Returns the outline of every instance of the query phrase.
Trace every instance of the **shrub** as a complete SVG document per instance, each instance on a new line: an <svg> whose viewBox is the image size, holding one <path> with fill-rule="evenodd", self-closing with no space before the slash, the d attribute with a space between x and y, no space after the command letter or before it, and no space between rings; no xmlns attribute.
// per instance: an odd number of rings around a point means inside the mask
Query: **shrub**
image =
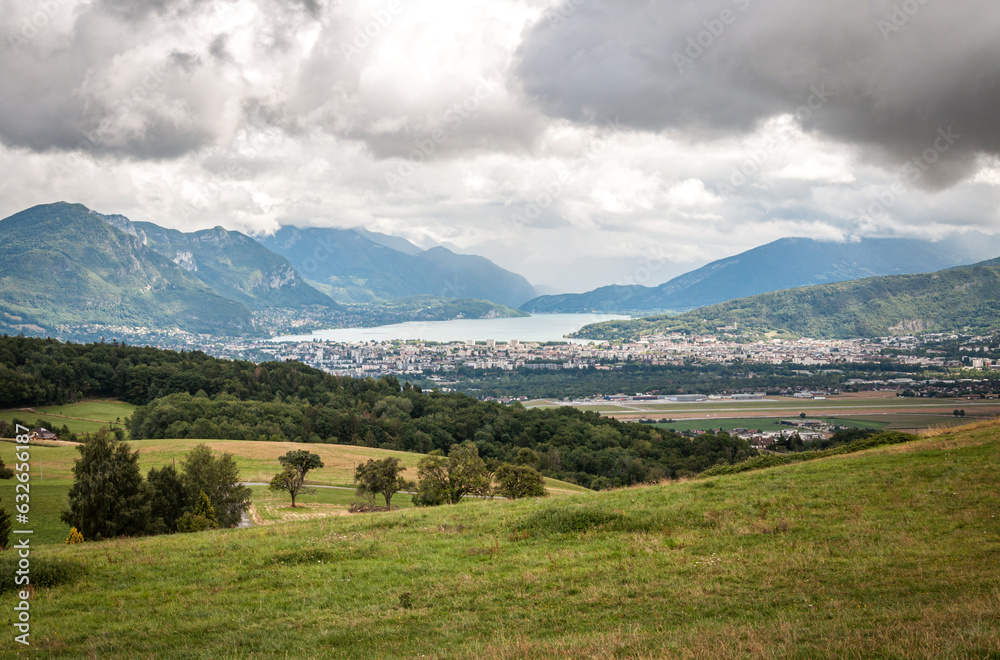
<svg viewBox="0 0 1000 660"><path fill-rule="evenodd" d="M202 490L199 494L198 500L193 512L185 512L178 520L177 527L177 531L183 533L198 532L213 529L218 529L219 525L215 517L215 512L207 495Z"/></svg>
<svg viewBox="0 0 1000 660"><path fill-rule="evenodd" d="M326 563L332 563L337 559L337 555L333 552L324 548L303 548L274 554L266 561L264 565L275 565L279 564L290 565Z"/></svg>
<svg viewBox="0 0 1000 660"><path fill-rule="evenodd" d="M588 507L561 508L550 507L534 513L522 520L514 527L518 530L527 530L540 533L578 533L592 530L607 531L644 531L652 528L652 521L635 519L620 511L610 511Z"/></svg>
<svg viewBox="0 0 1000 660"><path fill-rule="evenodd" d="M86 542L83 536L74 526L71 530L69 535L65 542L67 544L80 544Z"/></svg>
<svg viewBox="0 0 1000 660"><path fill-rule="evenodd" d="M535 469L525 465L513 465L505 463L498 468L495 475L497 481L496 494L509 499L516 499L530 497L541 497L546 495L543 476Z"/></svg>
<svg viewBox="0 0 1000 660"><path fill-rule="evenodd" d="M32 554L31 561L30 584L36 587L53 587L72 582L85 572L85 566L79 562L55 557L40 557ZM6 593L25 588L25 585L16 585L15 580L19 557L14 553L8 553L0 558L0 594Z"/></svg>

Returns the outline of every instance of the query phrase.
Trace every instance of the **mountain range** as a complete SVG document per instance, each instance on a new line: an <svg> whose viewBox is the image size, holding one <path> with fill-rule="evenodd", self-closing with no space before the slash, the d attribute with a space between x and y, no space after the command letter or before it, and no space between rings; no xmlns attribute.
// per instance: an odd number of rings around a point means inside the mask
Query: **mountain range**
<svg viewBox="0 0 1000 660"><path fill-rule="evenodd" d="M720 332L757 337L775 333L787 336L826 338L878 337L926 332L952 333L956 332L985 333L1000 327L1000 258L968 266L953 268L933 273L886 276L772 292L705 307L679 315L664 315L595 324L582 328L575 336L592 339L633 340L640 337L678 332L693 334L716 334Z"/></svg>
<svg viewBox="0 0 1000 660"><path fill-rule="evenodd" d="M161 328L178 327L193 332L220 334L245 334L253 331L252 312L245 304L225 297L170 259L147 246L137 232L129 232L122 216L104 216L78 204L56 203L27 209L0 222L0 329L33 332L50 331L60 325L93 325Z"/></svg>
<svg viewBox="0 0 1000 660"><path fill-rule="evenodd" d="M864 239L854 242L832 242L801 238L786 238L714 262L655 287L636 285L603 287L587 293L539 297L523 305L522 309L534 313L622 312L627 313L680 312L763 293L805 286L853 280L869 277L930 272L972 263L1000 253L1000 245L995 238L980 235L976 237L962 237L935 242L910 239Z"/></svg>
<svg viewBox="0 0 1000 660"><path fill-rule="evenodd" d="M989 277L995 262L980 263L973 280L962 280L960 268L929 276L913 276L973 261L976 254L1000 252L995 240L985 236L932 242L902 239L870 239L839 244L800 238L783 239L712 263L656 287L612 285L584 294L536 297L530 282L482 257L459 254L440 246L425 250L401 238L360 229L300 228L288 226L258 239L219 227L187 233L63 202L32 207L0 222L0 331L43 334L58 328L122 327L231 336L259 335L285 330L455 318L488 318L524 314L507 306L519 305L528 312L623 311L644 314L655 311L699 309L696 314L657 317L582 331L588 337L624 336L667 328L703 331L730 325L818 336L851 335L863 336L912 329L939 329L959 322L978 327L989 320L996 298ZM956 288L948 296L934 288L954 280Z"/></svg>
<svg viewBox="0 0 1000 660"><path fill-rule="evenodd" d="M362 303L424 295L446 298L466 298L487 300L504 305L517 307L538 295L525 277L504 270L484 257L458 254L440 246L424 251L403 239L358 229L304 228L285 226L273 235L259 237L260 243L285 258L313 285L336 300L346 303Z"/></svg>
<svg viewBox="0 0 1000 660"><path fill-rule="evenodd" d="M73 329L70 336L123 328L189 332L231 336L258 335L282 330L419 320L436 320L525 315L502 304L503 300L521 302L535 295L527 281L479 257L454 254L442 247L424 251L402 239L363 230L299 230L289 227L263 241L282 244L311 273L321 261L318 286L334 292L329 272L340 268L342 289L366 293L368 304L346 308L309 283L290 261L247 235L220 227L188 233L93 211L82 205L62 202L33 207L0 221L0 331L49 333L61 327ZM309 243L297 244L296 237Z"/></svg>

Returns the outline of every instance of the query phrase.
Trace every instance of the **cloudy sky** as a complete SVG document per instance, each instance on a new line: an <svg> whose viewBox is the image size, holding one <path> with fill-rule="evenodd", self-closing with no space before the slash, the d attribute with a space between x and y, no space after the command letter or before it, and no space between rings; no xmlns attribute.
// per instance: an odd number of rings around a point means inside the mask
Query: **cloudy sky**
<svg viewBox="0 0 1000 660"><path fill-rule="evenodd" d="M538 284L575 292L611 282L657 284L700 264L789 235L847 241L862 236L940 237L966 231L1000 232L1000 10L992 0L426 0L0 0L0 218L35 204L63 200L187 231L218 225L249 232L271 232L280 225L360 226L486 256Z"/></svg>

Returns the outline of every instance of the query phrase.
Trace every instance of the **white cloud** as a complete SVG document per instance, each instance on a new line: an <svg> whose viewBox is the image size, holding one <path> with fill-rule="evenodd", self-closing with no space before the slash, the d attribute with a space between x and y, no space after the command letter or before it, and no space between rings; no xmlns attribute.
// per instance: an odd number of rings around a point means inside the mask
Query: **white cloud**
<svg viewBox="0 0 1000 660"><path fill-rule="evenodd" d="M550 87L561 99L536 97L522 74L525 48L537 46L538 31L531 27L555 1L360 0L321 4L253 0L213 3L160 0L148 3L106 1L66 4L25 44L0 43L0 83L12 93L0 100L0 216L59 199L187 230L219 225L251 232L271 231L281 223L350 227L362 225L425 245L444 243L483 254L535 281L575 291L634 278L637 260L657 259L646 284L657 284L702 263L790 235L838 240L861 234L931 236L970 229L995 231L1000 217L1000 166L985 159L972 179L935 192L911 185L876 219L859 215L891 184L898 171L776 106L755 125L700 133L671 126L624 127L613 115L600 122L574 94L589 90L568 79ZM604 99L649 73L632 59L610 57L635 35L607 33L607 58L591 52L588 85L600 83ZM37 4L0 0L4 34L17 32ZM596 29L582 8L553 30L566 37ZM580 114L550 112L553 100L580 105ZM833 99L817 113L840 113ZM653 22L642 33L665 29Z"/></svg>

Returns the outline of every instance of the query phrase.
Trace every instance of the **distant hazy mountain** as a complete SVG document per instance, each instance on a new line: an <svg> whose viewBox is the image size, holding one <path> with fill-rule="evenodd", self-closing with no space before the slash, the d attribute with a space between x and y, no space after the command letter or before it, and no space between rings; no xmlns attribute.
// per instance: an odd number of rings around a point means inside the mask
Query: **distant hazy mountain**
<svg viewBox="0 0 1000 660"><path fill-rule="evenodd" d="M526 311L543 313L684 311L762 293L797 287L858 279L866 277L930 272L978 261L985 255L964 239L935 242L907 239L864 239L858 242L834 243L802 238L786 238L712 263L656 287L634 286L608 286L586 293L539 297L521 306Z"/></svg>
<svg viewBox="0 0 1000 660"><path fill-rule="evenodd" d="M246 305L223 296L167 258L145 245L122 216L103 216L78 204L57 203L33 207L0 221L0 327L5 331L51 332L57 324L85 324L143 326L162 330L176 327L192 332L224 334L244 333L252 330L251 311Z"/></svg>
<svg viewBox="0 0 1000 660"><path fill-rule="evenodd" d="M505 270L482 257L457 254L441 246L424 251L401 239L364 231L327 228L300 228L285 226L273 235L259 238L264 246L288 259L301 274L318 288L340 302L373 302L423 295L480 299L516 307L537 295L525 278Z"/></svg>
<svg viewBox="0 0 1000 660"><path fill-rule="evenodd" d="M1000 258L972 265L927 274L885 276L767 293L710 306L676 316L656 316L624 321L614 321L587 326L577 333L578 337L620 340L672 332L715 333L721 328L730 328L729 332L759 335L769 332L820 338L878 337L923 332L960 332L983 333L1000 328Z"/></svg>

